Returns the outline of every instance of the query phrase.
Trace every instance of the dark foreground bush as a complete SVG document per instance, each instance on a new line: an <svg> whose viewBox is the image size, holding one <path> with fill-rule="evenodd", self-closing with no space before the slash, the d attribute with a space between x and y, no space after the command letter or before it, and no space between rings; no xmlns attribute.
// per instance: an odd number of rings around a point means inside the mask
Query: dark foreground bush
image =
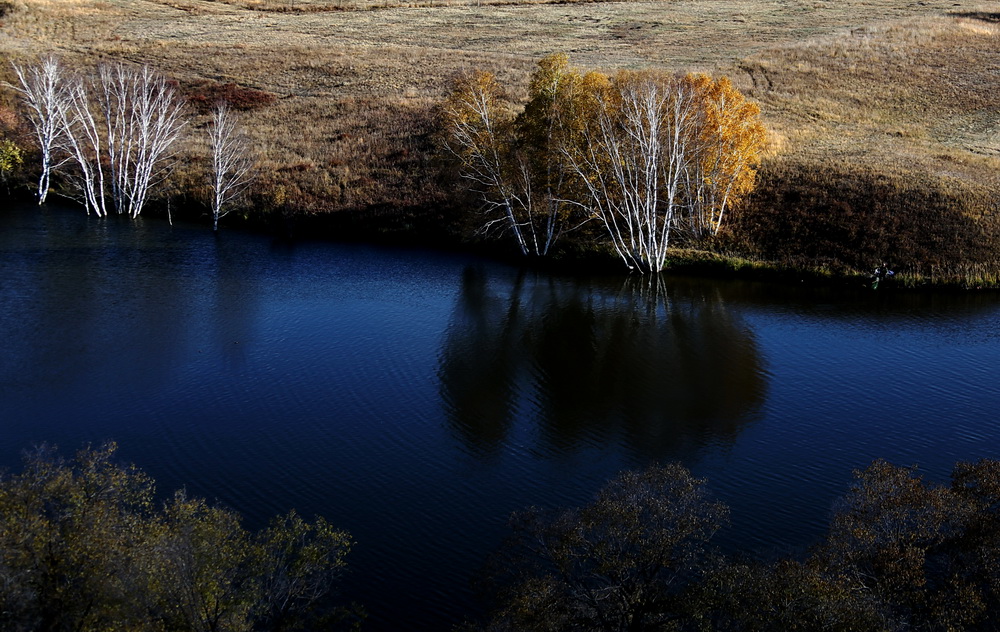
<svg viewBox="0 0 1000 632"><path fill-rule="evenodd" d="M782 559L772 563L726 558L708 547L709 539L725 520L726 509L708 497L704 485L678 464L625 474L610 482L587 507L548 514L532 510L513 517L514 536L497 557L489 587L499 600L493 619L480 629L494 631L612 631L710 630L714 631L803 630L883 631L922 630L997 630L1000 607L1000 461L958 464L949 486L928 485L913 470L878 461L857 474L851 490L840 502L825 539L804 560Z"/></svg>
<svg viewBox="0 0 1000 632"><path fill-rule="evenodd" d="M268 528L254 534L242 528L238 514L179 493L161 506L154 502L153 481L139 470L113 463L114 444L83 450L69 463L47 448L26 455L23 474L0 478L0 629L9 631L130 630L239 631L332 628L336 623L354 625L360 620L359 611L330 606L329 599L343 571L352 539L320 518L309 524L293 512L275 519Z"/></svg>

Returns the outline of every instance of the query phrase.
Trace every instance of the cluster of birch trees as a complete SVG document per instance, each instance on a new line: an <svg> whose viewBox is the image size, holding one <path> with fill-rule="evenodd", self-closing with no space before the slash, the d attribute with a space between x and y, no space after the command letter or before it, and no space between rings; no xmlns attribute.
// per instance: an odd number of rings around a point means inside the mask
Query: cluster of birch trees
<svg viewBox="0 0 1000 632"><path fill-rule="evenodd" d="M631 269L660 271L666 263L667 249L677 237L693 242L719 232L728 210L752 190L766 137L757 106L749 101L726 79L697 74L678 75L659 71L620 71L613 75L572 69L565 55L555 54L541 60L529 86L529 100L521 112L516 112L494 74L480 71L458 79L443 106L445 145L458 160L463 177L471 182L484 201L487 215L483 228L510 231L524 255L546 255L561 235L589 220L601 222L615 250Z"/></svg>
<svg viewBox="0 0 1000 632"><path fill-rule="evenodd" d="M19 83L9 84L20 96L38 144L41 169L36 194L39 203L45 203L55 173L60 173L70 192L88 211L102 217L111 212L137 217L148 203L150 192L167 177L180 150L188 121L184 102L171 82L150 67L118 63L103 63L88 75L71 71L52 55L32 65L12 64ZM214 229L218 227L218 220L228 212L225 206L250 184L255 161L249 143L232 110L223 102L216 106L207 132L211 161L209 179Z"/></svg>

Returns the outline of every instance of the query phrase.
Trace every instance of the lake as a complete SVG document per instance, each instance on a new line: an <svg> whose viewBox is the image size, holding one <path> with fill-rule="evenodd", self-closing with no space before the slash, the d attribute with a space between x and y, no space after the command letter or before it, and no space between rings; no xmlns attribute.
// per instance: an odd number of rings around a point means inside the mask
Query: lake
<svg viewBox="0 0 1000 632"><path fill-rule="evenodd" d="M821 536L835 499L848 488L852 471L878 458L919 467L930 480L944 480L956 461L1000 456L1000 297L993 293L908 293L679 278L552 276L462 254L331 243L277 243L264 236L154 220L88 217L76 208L9 206L0 213L0 467L18 469L22 450L44 441L69 455L84 444L117 440L120 457L154 476L163 495L179 487L239 510L251 529L290 509L324 517L356 538L343 598L364 603L370 614L365 630L443 630L480 609L468 582L505 535L507 515L526 506L554 507L584 504L616 472L657 462L682 461L732 508L732 525L717 538L722 547L772 555L798 552Z"/></svg>

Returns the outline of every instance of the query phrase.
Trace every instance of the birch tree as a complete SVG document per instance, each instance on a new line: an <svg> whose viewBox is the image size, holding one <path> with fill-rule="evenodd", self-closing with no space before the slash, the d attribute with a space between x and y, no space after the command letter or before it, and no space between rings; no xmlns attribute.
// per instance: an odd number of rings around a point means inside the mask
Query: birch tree
<svg viewBox="0 0 1000 632"><path fill-rule="evenodd" d="M147 202L150 190L165 177L169 169L169 160L185 125L182 101L164 78L147 66L137 67L120 63L100 65L93 80L71 75L51 56L28 68L13 65L20 84L12 87L21 95L40 146L42 165L37 194L40 204L45 201L53 172L67 162L74 162L78 169L66 175L87 211L104 217L108 212L107 196L111 199L115 211L137 217Z"/></svg>
<svg viewBox="0 0 1000 632"><path fill-rule="evenodd" d="M688 173L697 155L694 130L697 108L697 96L688 79L650 72L621 72L608 81L591 80L589 89L595 105L584 115L589 118L577 142L561 147L584 186L592 211L605 227L613 247L629 268L646 272L662 270L673 231L683 210L681 193Z"/></svg>
<svg viewBox="0 0 1000 632"><path fill-rule="evenodd" d="M714 80L705 75L697 75L692 78L699 96L698 135L698 155L687 192L689 210L687 226L694 240L718 234L729 209L745 197L754 187L757 167L766 144L766 131L759 118L760 107L748 100L724 77Z"/></svg>
<svg viewBox="0 0 1000 632"><path fill-rule="evenodd" d="M103 119L112 197L117 212L137 217L147 202L149 191L166 176L172 151L184 128L183 102L164 78L147 66L136 67L119 63L100 65L95 86L97 103Z"/></svg>
<svg viewBox="0 0 1000 632"><path fill-rule="evenodd" d="M540 235L544 245L540 254L547 254L552 245L564 234L577 228L591 218L585 205L579 203L578 186L572 169L558 148L571 142L583 117L575 108L582 102L574 97L587 80L571 67L565 54L552 54L540 60L529 84L529 101L514 122L515 142L527 168L528 177L532 180L532 213L530 217L535 234Z"/></svg>
<svg viewBox="0 0 1000 632"><path fill-rule="evenodd" d="M213 111L212 121L209 127L209 139L212 162L210 181L212 192L213 230L217 231L219 219L228 214L229 210L224 207L247 188L251 183L255 161L252 153L249 139L240 126L237 116L225 102L220 102Z"/></svg>
<svg viewBox="0 0 1000 632"><path fill-rule="evenodd" d="M506 96L494 74L486 72L476 72L457 81L444 104L442 111L446 130L445 147L459 162L461 176L470 182L475 192L481 196L487 218L481 229L484 233L500 226L512 234L522 254L541 254L544 250L532 233L533 226L530 220L532 209L531 183L527 164L512 152L512 130L513 116L506 104Z"/></svg>
<svg viewBox="0 0 1000 632"><path fill-rule="evenodd" d="M36 193L39 205L45 203L50 186L51 174L66 162L69 158L60 154L61 145L65 138L65 129L63 125L69 103L69 95L65 69L55 56L46 56L38 64L27 67L12 63L13 69L18 79L18 85L6 84L15 90L20 96L35 134L41 157L41 168Z"/></svg>
<svg viewBox="0 0 1000 632"><path fill-rule="evenodd" d="M456 85L445 106L449 148L459 159L463 176L477 184L492 213L487 226L500 222L514 233L524 254L545 254L559 235L572 228L572 222L596 219L602 223L612 246L629 268L645 272L661 271L676 237L693 242L718 234L728 209L752 190L766 135L756 105L747 101L729 81L696 74L678 75L655 71L622 71L610 76L597 72L582 73L570 67L564 54L543 58L529 86L529 99L523 112L512 119L493 74L479 73Z"/></svg>
<svg viewBox="0 0 1000 632"><path fill-rule="evenodd" d="M562 159L558 148L574 125L565 123L568 118L562 111L567 105L563 95L580 80L579 74L570 68L565 55L555 54L540 60L529 87L530 101L516 117L506 95L493 73L478 72L457 81L443 107L446 135L445 146L458 160L461 176L470 182L483 201L486 219L482 227L483 233L498 228L512 234L523 255L546 256L560 237L589 219L589 215L580 212L582 206L570 191L577 185L573 171Z"/></svg>
<svg viewBox="0 0 1000 632"><path fill-rule="evenodd" d="M594 211L606 227L615 249L629 267L652 273L663 269L669 248L677 236L691 243L719 233L727 210L752 190L767 135L759 117L759 107L747 101L726 78L715 79L701 74L676 75L647 71L618 73L600 97L593 121L583 139L583 147L569 145L570 157L589 192Z"/></svg>
<svg viewBox="0 0 1000 632"><path fill-rule="evenodd" d="M102 127L92 108L86 80L79 76L70 81L69 96L70 104L62 121L66 134L65 148L76 165L78 171L68 173L68 179L88 213L93 212L98 216L107 216L107 208L105 190L105 176L102 161L103 151L105 146L102 140Z"/></svg>

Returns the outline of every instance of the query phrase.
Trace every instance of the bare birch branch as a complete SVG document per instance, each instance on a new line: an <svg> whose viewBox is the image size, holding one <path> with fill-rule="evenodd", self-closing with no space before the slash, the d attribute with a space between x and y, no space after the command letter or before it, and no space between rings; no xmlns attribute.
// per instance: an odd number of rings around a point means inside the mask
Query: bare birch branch
<svg viewBox="0 0 1000 632"><path fill-rule="evenodd" d="M230 211L224 206L245 191L252 181L255 162L252 152L249 139L241 128L236 115L225 102L220 102L213 111L213 118L208 130L212 161L212 169L210 175L210 182L213 195L212 200L213 230L218 230L218 221Z"/></svg>
<svg viewBox="0 0 1000 632"><path fill-rule="evenodd" d="M69 82L70 105L63 120L63 125L66 132L66 149L77 165L79 173L71 174L69 179L79 193L80 199L88 213L92 211L98 216L107 216L107 209L105 199L105 178L101 159L103 146L101 135L101 128L93 113L85 81L79 77L75 77Z"/></svg>
<svg viewBox="0 0 1000 632"><path fill-rule="evenodd" d="M183 117L183 103L165 79L147 66L135 67L119 63L100 66L95 87L99 106L103 116L112 196L117 212L137 217L146 204L150 189L161 182L169 170L169 157L187 122Z"/></svg>
<svg viewBox="0 0 1000 632"><path fill-rule="evenodd" d="M69 100L65 71L56 57L48 55L36 65L25 68L15 63L11 64L18 79L19 85L5 84L20 95L36 137L41 155L41 171L37 187L36 196L40 205L45 202L50 188L51 174L69 159L60 152L65 132L62 122L65 118Z"/></svg>

